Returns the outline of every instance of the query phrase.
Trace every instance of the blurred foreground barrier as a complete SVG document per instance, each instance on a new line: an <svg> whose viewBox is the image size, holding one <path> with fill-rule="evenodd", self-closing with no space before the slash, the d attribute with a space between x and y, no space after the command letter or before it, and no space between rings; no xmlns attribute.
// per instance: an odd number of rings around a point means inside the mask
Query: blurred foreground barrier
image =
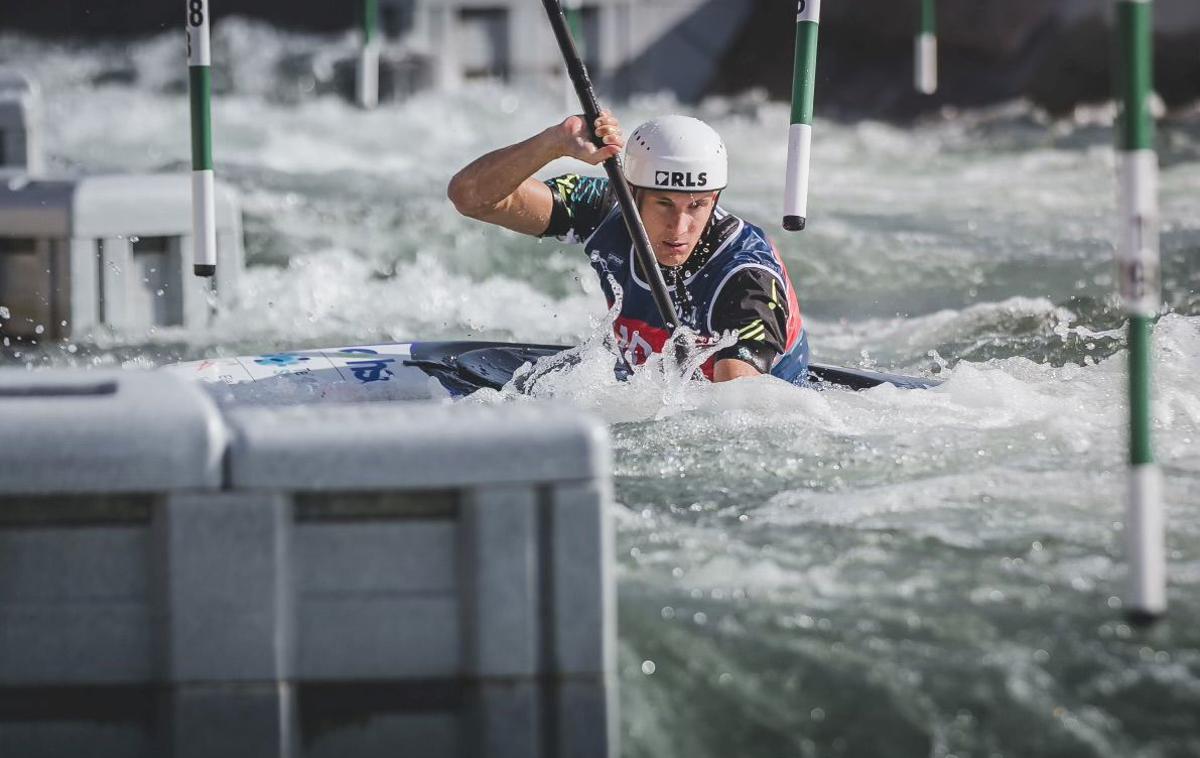
<svg viewBox="0 0 1200 758"><path fill-rule="evenodd" d="M615 756L614 627L607 446L601 426L546 407L487 409L414 404L232 409L223 415L197 386L160 373L35 373L0 370L0 421L8 437L0 464L0 755L179 756L509 756L524 758Z"/></svg>

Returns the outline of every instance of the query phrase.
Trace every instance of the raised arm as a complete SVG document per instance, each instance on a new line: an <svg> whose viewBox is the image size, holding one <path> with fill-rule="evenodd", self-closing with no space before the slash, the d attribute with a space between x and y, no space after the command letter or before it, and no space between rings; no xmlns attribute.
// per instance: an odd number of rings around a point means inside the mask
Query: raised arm
<svg viewBox="0 0 1200 758"><path fill-rule="evenodd" d="M477 159L456 174L448 186L448 196L460 214L534 236L546 232L554 205L548 186L530 177L553 160L562 157L571 157L595 165L617 155L624 146L618 120L607 111L595 122L596 132L606 144L601 149L593 145L583 117L573 116L524 141L489 153Z"/></svg>

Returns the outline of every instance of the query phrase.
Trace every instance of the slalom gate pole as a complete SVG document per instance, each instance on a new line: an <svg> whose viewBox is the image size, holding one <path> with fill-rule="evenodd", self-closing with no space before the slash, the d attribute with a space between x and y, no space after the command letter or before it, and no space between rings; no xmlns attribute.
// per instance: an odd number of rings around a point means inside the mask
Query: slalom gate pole
<svg viewBox="0 0 1200 758"><path fill-rule="evenodd" d="M1153 321L1161 306L1158 212L1158 164L1154 146L1155 127L1151 107L1153 84L1153 6L1151 0L1116 0L1116 77L1119 216L1120 229L1116 255L1121 302L1128 315L1130 458L1129 487L1125 533L1130 582L1126 611L1133 620L1150 621L1166 612L1165 516L1162 495L1162 474L1154 459L1151 437L1152 427L1151 348Z"/></svg>
<svg viewBox="0 0 1200 758"><path fill-rule="evenodd" d="M673 333L681 325L673 305L636 205L632 192L616 158L612 158L604 162L604 168L617 197L628 232L633 240L636 254L645 274L661 317ZM597 146L603 146L603 141L594 134L594 123L600 116L600 108L590 78L569 31L560 0L542 0L584 114L584 118Z"/></svg>
<svg viewBox="0 0 1200 758"><path fill-rule="evenodd" d="M580 54L581 58L586 57L586 42L584 38L582 15L581 8L583 0L564 0L564 14L568 28ZM573 83L568 75L566 80L565 101L568 112L573 112L578 100Z"/></svg>
<svg viewBox="0 0 1200 758"><path fill-rule="evenodd" d="M378 19L379 13L378 0L362 0L361 39L361 47L357 70L356 91L356 99L359 106L365 109L371 109L377 106L378 102L380 51L378 36Z"/></svg>
<svg viewBox="0 0 1200 758"><path fill-rule="evenodd" d="M189 73L189 86L192 165L193 247L193 271L196 276L212 277L216 270L216 230L211 125L211 54L209 0L186 0L186 32Z"/></svg>
<svg viewBox="0 0 1200 758"><path fill-rule="evenodd" d="M916 90L924 94L934 94L938 87L938 72L936 22L936 0L918 0L920 4L919 23L914 45L914 85Z"/></svg>
<svg viewBox="0 0 1200 758"><path fill-rule="evenodd" d="M584 35L582 5L582 0L564 0L564 14L568 27L581 58L585 58L587 54L586 41Z"/></svg>
<svg viewBox="0 0 1200 758"><path fill-rule="evenodd" d="M799 231L805 228L807 219L814 94L820 7L821 0L798 0L791 115L789 135L788 160L785 183L783 228L788 231Z"/></svg>

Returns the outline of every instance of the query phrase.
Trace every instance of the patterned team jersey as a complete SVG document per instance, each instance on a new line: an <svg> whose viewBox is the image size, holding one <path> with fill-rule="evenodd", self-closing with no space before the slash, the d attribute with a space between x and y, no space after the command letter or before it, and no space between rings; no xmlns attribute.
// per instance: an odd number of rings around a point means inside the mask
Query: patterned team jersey
<svg viewBox="0 0 1200 758"><path fill-rule="evenodd" d="M660 266L678 318L703 338L712 342L732 330L739 340L711 357L701 369L711 379L716 361L729 358L745 361L761 371L800 385L807 379L808 343L794 289L780 256L763 231L718 207L696 249L685 263L678 267ZM624 352L636 363L643 363L652 353L661 351L671 335L662 319L607 179L566 174L546 182L554 197L554 212L544 235L584 246L611 308L616 300L609 276L623 291L622 305L614 329Z"/></svg>

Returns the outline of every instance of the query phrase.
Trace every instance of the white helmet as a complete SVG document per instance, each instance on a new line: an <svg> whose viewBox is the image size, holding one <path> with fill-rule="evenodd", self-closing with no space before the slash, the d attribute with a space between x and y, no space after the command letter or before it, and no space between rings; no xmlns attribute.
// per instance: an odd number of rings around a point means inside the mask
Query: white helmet
<svg viewBox="0 0 1200 758"><path fill-rule="evenodd" d="M625 153L624 172L629 183L637 188L687 192L711 192L725 189L728 182L728 164L725 146L716 131L700 120L680 115L668 115L644 123L634 131L627 142Z"/></svg>

